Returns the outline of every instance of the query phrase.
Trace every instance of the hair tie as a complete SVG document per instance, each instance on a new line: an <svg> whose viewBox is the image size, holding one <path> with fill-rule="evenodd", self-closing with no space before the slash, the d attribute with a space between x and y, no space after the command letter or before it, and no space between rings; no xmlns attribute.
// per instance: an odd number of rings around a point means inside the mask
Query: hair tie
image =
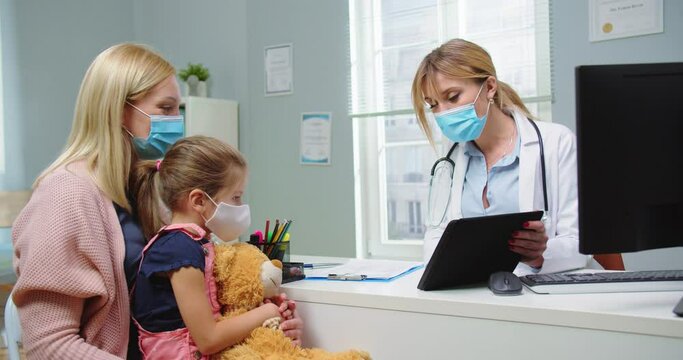
<svg viewBox="0 0 683 360"><path fill-rule="evenodd" d="M162 162L162 160L156 160L156 170L159 171L160 171L160 167Z"/></svg>

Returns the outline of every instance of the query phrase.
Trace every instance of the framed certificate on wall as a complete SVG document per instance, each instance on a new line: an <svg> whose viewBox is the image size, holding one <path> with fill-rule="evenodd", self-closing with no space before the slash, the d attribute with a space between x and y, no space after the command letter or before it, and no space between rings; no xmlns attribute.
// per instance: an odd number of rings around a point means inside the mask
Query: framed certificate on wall
<svg viewBox="0 0 683 360"><path fill-rule="evenodd" d="M592 42L644 35L663 32L663 0L589 0L589 40Z"/></svg>
<svg viewBox="0 0 683 360"><path fill-rule="evenodd" d="M293 93L293 44L282 44L273 46L265 47L264 53L265 75L265 96L287 95Z"/></svg>
<svg viewBox="0 0 683 360"><path fill-rule="evenodd" d="M311 112L309 113L302 113L300 128L300 163L304 165L330 165L331 139L331 113L327 112Z"/></svg>

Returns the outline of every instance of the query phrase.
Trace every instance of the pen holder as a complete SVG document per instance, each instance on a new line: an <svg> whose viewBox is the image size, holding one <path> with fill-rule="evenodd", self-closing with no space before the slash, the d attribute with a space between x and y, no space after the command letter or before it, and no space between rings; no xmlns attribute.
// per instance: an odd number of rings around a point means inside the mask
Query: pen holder
<svg viewBox="0 0 683 360"><path fill-rule="evenodd" d="M271 260L277 259L282 262L289 262L289 242L264 243L254 242L250 241L249 243L257 247Z"/></svg>

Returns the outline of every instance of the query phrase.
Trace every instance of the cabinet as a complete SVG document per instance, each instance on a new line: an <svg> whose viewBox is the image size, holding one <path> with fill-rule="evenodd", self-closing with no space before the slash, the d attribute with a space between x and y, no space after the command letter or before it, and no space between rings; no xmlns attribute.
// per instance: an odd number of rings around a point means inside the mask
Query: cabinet
<svg viewBox="0 0 683 360"><path fill-rule="evenodd" d="M219 139L239 149L238 102L231 100L191 96L183 98L180 107L180 112L185 116L185 136L200 135L212 136Z"/></svg>

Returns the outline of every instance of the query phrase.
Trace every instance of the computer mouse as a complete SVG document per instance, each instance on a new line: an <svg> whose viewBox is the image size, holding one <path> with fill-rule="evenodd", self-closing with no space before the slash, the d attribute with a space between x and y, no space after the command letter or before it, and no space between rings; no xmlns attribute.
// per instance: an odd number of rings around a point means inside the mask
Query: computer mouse
<svg viewBox="0 0 683 360"><path fill-rule="evenodd" d="M522 290L522 284L520 279L516 275L511 272L501 271L491 274L489 278L488 287L494 294L499 295L517 295L521 294Z"/></svg>

